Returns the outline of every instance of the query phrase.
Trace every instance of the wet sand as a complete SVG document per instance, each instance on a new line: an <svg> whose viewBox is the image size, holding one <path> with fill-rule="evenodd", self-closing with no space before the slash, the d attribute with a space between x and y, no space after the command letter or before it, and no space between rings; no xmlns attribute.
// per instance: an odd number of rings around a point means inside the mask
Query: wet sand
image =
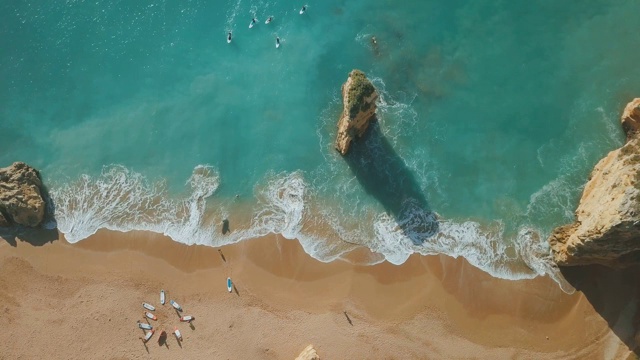
<svg viewBox="0 0 640 360"><path fill-rule="evenodd" d="M203 246L186 246L156 234L141 232L125 233L104 231L76 244L68 244L63 238L39 247L18 239L15 246L0 240L0 334L0 359L30 359L34 358L95 359L294 359L307 345L313 344L322 359L449 359L453 358L532 359L626 359L636 345L633 338L637 328L637 272L615 272L598 268L572 269L566 275L579 290L570 296L562 292L556 283L547 277L518 281L495 279L464 261L443 256L413 256L401 267L386 263L373 266L360 266L341 261L323 264L305 254L298 242L272 236L215 249ZM170 332L166 345L158 345L158 333L144 346L136 321L143 321L143 300L156 306L157 321L149 320L154 327L172 332L175 325L182 331L183 341L179 344ZM159 289L166 289L168 299L174 299L184 307L184 314L197 317L192 326L178 321L178 315L167 305L159 305ZM232 277L237 290L230 294L226 288L226 276Z"/></svg>

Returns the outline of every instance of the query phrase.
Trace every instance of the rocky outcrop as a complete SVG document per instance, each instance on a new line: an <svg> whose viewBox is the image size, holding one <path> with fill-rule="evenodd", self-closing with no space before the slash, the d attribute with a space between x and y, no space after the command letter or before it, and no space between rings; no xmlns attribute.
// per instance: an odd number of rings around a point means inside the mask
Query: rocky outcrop
<svg viewBox="0 0 640 360"><path fill-rule="evenodd" d="M41 188L42 184L38 171L24 163L17 162L6 168L0 168L0 226L7 227L15 224L33 227L35 227L42 223L45 212L45 202L42 196Z"/></svg>
<svg viewBox="0 0 640 360"><path fill-rule="evenodd" d="M623 129L627 135L627 140L628 140L636 135L640 129L640 98L636 98L627 105L624 110L621 121Z"/></svg>
<svg viewBox="0 0 640 360"><path fill-rule="evenodd" d="M372 120L375 119L376 105L376 101L379 95L373 85L367 78L363 72L359 70L353 70L342 87L343 111L340 119L338 123L338 132L335 147L342 155L346 155L349 149L351 143L355 137L360 137L364 134Z"/></svg>
<svg viewBox="0 0 640 360"><path fill-rule="evenodd" d="M314 350L313 345L308 345L300 354L295 360L320 360L320 358L317 354L315 348Z"/></svg>
<svg viewBox="0 0 640 360"><path fill-rule="evenodd" d="M603 264L612 267L621 267L640 262L640 137L637 130L640 124L640 99L636 99L626 107L621 120L623 128L627 134L627 141L624 146L611 152L596 165L584 189L576 214L576 222L555 229L549 239L554 260L559 265L567 266L572 265Z"/></svg>

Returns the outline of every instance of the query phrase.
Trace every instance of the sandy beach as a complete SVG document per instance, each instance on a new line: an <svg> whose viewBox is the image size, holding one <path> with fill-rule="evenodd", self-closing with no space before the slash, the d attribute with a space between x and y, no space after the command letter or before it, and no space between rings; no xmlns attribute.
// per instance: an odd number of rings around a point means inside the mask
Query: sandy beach
<svg viewBox="0 0 640 360"><path fill-rule="evenodd" d="M413 256L401 267L385 263L373 266L354 265L343 261L320 263L304 253L298 242L273 236L216 249L203 246L186 246L156 234L140 232L123 233L102 231L86 240L70 245L57 233L53 242L38 241L36 235L25 241L8 237L0 243L0 327L0 359L58 358L63 359L293 359L311 343L322 359L620 359L633 358L637 320L637 270L613 271L598 267L573 269L565 274L578 291L568 296L546 276L524 281L497 280L469 265L466 261L442 256ZM168 330L169 337L165 346L159 346L157 334L145 345L140 339L144 334L135 321L143 321L142 301L156 305L157 321L149 320L155 328ZM169 305L159 304L160 288L184 307L184 314L196 316L191 326L180 321ZM238 292L227 293L226 277L232 277ZM179 344L171 333L178 325L184 340Z"/></svg>

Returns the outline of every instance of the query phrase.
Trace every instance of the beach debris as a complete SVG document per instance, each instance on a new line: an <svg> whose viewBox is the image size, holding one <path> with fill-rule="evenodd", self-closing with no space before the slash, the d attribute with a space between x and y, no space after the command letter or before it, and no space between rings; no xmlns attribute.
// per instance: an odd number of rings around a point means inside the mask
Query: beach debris
<svg viewBox="0 0 640 360"><path fill-rule="evenodd" d="M178 341L182 341L183 340L181 334L179 330L176 325L176 327L174 329L174 334L176 338Z"/></svg>
<svg viewBox="0 0 640 360"><path fill-rule="evenodd" d="M162 289L160 292L160 301L163 306L165 303L165 291Z"/></svg>
<svg viewBox="0 0 640 360"><path fill-rule="evenodd" d="M167 334L165 330L162 330L160 333L158 340L158 344L161 345L162 345L166 342L167 336Z"/></svg>
<svg viewBox="0 0 640 360"><path fill-rule="evenodd" d="M141 340L145 343L148 342L155 332L155 330L151 329L153 330L147 331L143 339Z"/></svg>
<svg viewBox="0 0 640 360"><path fill-rule="evenodd" d="M186 315L188 316L184 316L180 317L180 321L183 322L190 322L196 319L195 318L194 316Z"/></svg>
<svg viewBox="0 0 640 360"><path fill-rule="evenodd" d="M144 315L148 318L152 320L157 320L157 317L153 314L149 312L145 312Z"/></svg>
<svg viewBox="0 0 640 360"><path fill-rule="evenodd" d="M170 304L177 310L181 312L183 311L181 307L178 303L173 300L170 300Z"/></svg>
<svg viewBox="0 0 640 360"><path fill-rule="evenodd" d="M152 330L153 328L150 324L139 322L141 321L137 321L139 328L140 328L144 330Z"/></svg>
<svg viewBox="0 0 640 360"><path fill-rule="evenodd" d="M233 285L232 281L230 277L228 277L227 280L227 288L229 293L233 292L232 291Z"/></svg>
<svg viewBox="0 0 640 360"><path fill-rule="evenodd" d="M142 305L144 308L150 311L155 311L155 307L152 305L145 302L143 302Z"/></svg>

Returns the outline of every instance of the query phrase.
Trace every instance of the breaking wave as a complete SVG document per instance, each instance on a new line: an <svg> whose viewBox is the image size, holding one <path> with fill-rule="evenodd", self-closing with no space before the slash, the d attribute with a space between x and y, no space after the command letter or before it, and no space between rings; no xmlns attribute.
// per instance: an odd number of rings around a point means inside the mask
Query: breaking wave
<svg viewBox="0 0 640 360"><path fill-rule="evenodd" d="M322 203L306 184L303 172L269 174L254 190L255 197L248 208L241 210L250 213L247 222L236 226L230 233L223 235L221 229L222 220L235 211L224 199L217 199L215 193L220 183L220 176L216 170L206 165L197 166L185 183L186 190L181 197L170 196L165 181L151 181L141 174L119 165L104 167L99 176L82 175L78 180L51 189L51 194L55 207L55 218L58 228L70 243L75 243L90 236L100 229L123 231L142 230L163 234L180 243L220 246L277 233L288 239L297 239L308 254L321 261L327 262L335 260L360 246L366 246L376 253L370 260L370 265L384 260L400 265L412 254L432 255L443 254L454 257L462 256L475 266L498 278L517 280L532 278L547 274L557 280L566 292L572 289L564 284L549 259L549 249L544 240L533 229L521 229L515 241L505 241L503 225L498 222L486 228L473 221L459 222L437 218L436 214L422 209L409 199L406 203L400 217L395 218L384 212L352 221L338 216L341 210ZM429 237L424 224L438 223L438 233ZM243 217L234 213L234 217Z"/></svg>

